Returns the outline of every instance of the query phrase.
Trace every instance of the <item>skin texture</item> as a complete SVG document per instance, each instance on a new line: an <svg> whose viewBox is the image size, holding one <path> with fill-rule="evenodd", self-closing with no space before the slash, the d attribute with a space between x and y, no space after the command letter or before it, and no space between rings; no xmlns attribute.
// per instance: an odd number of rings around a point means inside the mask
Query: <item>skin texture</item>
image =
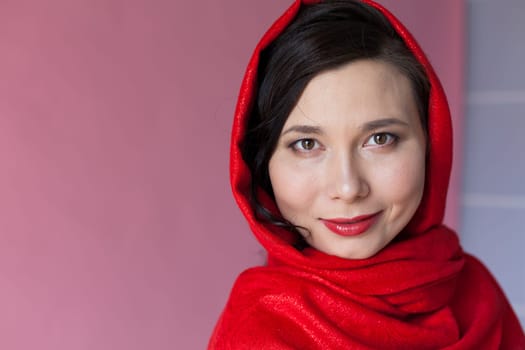
<svg viewBox="0 0 525 350"><path fill-rule="evenodd" d="M285 123L276 148L269 162L269 174L277 205L283 217L298 226L311 246L327 254L349 259L363 259L373 256L387 245L408 223L417 209L423 195L425 172L425 139L409 80L390 64L381 61L359 60L320 74L311 80ZM354 235L336 234L326 226L325 220L342 219L347 221L358 216L376 214L368 223L369 227L360 224L338 225Z"/></svg>

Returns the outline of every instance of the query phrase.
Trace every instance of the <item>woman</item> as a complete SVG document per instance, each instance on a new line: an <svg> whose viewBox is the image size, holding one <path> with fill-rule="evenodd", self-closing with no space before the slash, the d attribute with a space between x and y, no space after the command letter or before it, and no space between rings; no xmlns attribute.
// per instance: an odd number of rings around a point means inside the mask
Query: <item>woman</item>
<svg viewBox="0 0 525 350"><path fill-rule="evenodd" d="M447 103L439 81L421 50L402 24L381 6L370 1L301 1L297 0L269 30L258 45L248 67L241 89L234 122L231 155L231 179L235 197L253 232L268 252L268 266L249 269L239 276L209 344L209 349L525 349L525 337L517 319L499 286L481 263L462 251L455 233L442 224L451 160L451 124Z"/></svg>

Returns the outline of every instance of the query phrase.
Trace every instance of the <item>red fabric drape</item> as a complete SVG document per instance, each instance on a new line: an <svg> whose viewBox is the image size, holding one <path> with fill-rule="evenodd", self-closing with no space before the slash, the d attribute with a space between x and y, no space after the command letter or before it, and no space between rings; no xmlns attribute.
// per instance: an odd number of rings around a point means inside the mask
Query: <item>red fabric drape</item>
<svg viewBox="0 0 525 350"><path fill-rule="evenodd" d="M456 233L442 224L452 157L452 133L449 109L441 84L420 47L402 24L384 8L372 1L362 0L381 11L425 68L431 82L429 110L429 132L430 152L428 156L424 197L413 219L399 237L372 258L358 260L348 260L324 254L312 248L299 251L292 246L289 233L261 223L253 216L248 197L251 174L242 159L239 147L254 98L256 76L260 52L280 34L294 18L300 8L316 1L297 0L271 27L258 44L248 66L241 88L233 125L231 149L231 180L235 198L256 237L268 252L268 266L249 269L239 276L209 344L209 349L525 349L525 337L517 319L499 286L481 263L462 251ZM263 198L268 206L274 206L270 199Z"/></svg>

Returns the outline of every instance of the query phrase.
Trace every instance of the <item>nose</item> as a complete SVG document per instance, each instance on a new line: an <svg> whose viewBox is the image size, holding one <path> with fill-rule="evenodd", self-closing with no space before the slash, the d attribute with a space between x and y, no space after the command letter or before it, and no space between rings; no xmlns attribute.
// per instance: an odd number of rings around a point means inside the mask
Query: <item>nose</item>
<svg viewBox="0 0 525 350"><path fill-rule="evenodd" d="M332 199L348 202L353 202L367 196L370 190L370 189L361 160L345 152L334 157L331 161L329 168L329 173L327 176L329 190L329 194Z"/></svg>

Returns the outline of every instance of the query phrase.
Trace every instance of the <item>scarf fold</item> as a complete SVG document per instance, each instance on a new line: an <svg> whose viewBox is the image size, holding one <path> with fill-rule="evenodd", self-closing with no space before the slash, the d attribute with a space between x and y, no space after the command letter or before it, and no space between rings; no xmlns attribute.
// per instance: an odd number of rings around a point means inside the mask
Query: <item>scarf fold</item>
<svg viewBox="0 0 525 350"><path fill-rule="evenodd" d="M402 233L375 256L360 260L348 260L325 254L312 248L300 251L294 248L295 237L290 232L258 221L253 214L249 201L250 173L241 156L240 146L245 133L247 120L254 101L257 70L260 54L292 21L301 7L319 1L296 0L265 34L254 51L242 83L234 119L232 134L230 171L234 196L252 231L268 253L268 266L249 269L238 277L225 308L210 340L209 349L503 349L525 349L525 335L505 296L492 276L478 260L462 251L456 233L442 224L452 158L452 135L450 115L445 95L438 79L423 52L405 27L383 7L369 0L362 0L383 13L425 69L431 83L429 110L429 134L430 150L427 163L425 189L422 201L413 219ZM260 199L266 207L277 212L276 204L262 192Z"/></svg>

